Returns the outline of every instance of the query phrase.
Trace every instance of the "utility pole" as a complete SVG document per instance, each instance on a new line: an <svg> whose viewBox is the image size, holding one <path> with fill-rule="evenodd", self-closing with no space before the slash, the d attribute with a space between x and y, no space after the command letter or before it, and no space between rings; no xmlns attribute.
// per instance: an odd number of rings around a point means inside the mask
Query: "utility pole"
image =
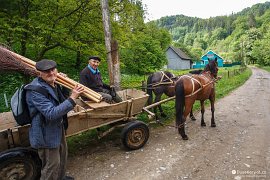
<svg viewBox="0 0 270 180"><path fill-rule="evenodd" d="M107 60L109 76L110 81L110 85L113 85L117 91L118 90L120 89L120 65L118 53L118 46L116 41L112 41L114 42L112 43L111 33L110 22L110 17L108 0L101 0L101 4L103 21L104 30L105 42L107 53ZM113 45L113 49L112 47Z"/></svg>

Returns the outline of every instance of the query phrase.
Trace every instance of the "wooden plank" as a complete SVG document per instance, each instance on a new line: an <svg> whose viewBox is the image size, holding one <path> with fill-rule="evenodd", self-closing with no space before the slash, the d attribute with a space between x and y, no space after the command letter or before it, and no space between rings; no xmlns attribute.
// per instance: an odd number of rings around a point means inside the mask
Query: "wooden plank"
<svg viewBox="0 0 270 180"><path fill-rule="evenodd" d="M126 114L122 113L106 113L98 114L94 112L90 113L86 113L88 114L86 116L93 119L100 118L100 119L115 118L121 118L126 116Z"/></svg>
<svg viewBox="0 0 270 180"><path fill-rule="evenodd" d="M96 109L97 108L110 106L111 104L108 103L104 101L99 102L101 103L86 102L85 103L91 108Z"/></svg>
<svg viewBox="0 0 270 180"><path fill-rule="evenodd" d="M121 121L126 119L125 117L123 118L105 118L107 119L102 118L92 119L94 118L85 119L87 118L80 119L79 123L77 118L76 120L76 117L71 117L73 118L69 118L69 127L67 130L67 135L69 136L77 134L91 129L95 129L95 128L110 124L116 122Z"/></svg>
<svg viewBox="0 0 270 180"><path fill-rule="evenodd" d="M1 131L0 134L0 152L1 152L9 148L9 142L7 130L3 131Z"/></svg>
<svg viewBox="0 0 270 180"><path fill-rule="evenodd" d="M17 124L13 116L12 112L3 112L5 113L0 113L0 131L7 129L13 128L13 127L17 126Z"/></svg>
<svg viewBox="0 0 270 180"><path fill-rule="evenodd" d="M22 126L18 128L18 133L19 139L18 137L19 141L14 143L16 144L14 145L19 146L24 146L22 147L30 146L29 137L29 127L31 126Z"/></svg>

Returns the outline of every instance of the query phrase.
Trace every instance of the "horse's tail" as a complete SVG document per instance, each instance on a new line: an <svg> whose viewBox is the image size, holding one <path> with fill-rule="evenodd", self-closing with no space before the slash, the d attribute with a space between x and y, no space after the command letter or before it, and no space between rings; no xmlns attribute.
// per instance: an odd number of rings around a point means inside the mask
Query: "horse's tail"
<svg viewBox="0 0 270 180"><path fill-rule="evenodd" d="M147 82L147 94L149 95L148 102L147 101L148 105L151 105L153 100L153 95L152 88L151 83L152 85L152 77L153 75L152 74L148 77Z"/></svg>
<svg viewBox="0 0 270 180"><path fill-rule="evenodd" d="M176 119L176 125L177 127L184 122L182 122L183 120L183 114L185 102L184 86L183 82L184 81L180 79L176 84L175 87L175 95L176 95L175 99L175 103Z"/></svg>

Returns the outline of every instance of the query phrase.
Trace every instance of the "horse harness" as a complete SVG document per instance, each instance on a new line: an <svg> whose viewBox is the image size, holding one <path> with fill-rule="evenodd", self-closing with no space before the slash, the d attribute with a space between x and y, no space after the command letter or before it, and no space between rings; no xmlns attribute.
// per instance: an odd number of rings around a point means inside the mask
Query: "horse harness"
<svg viewBox="0 0 270 180"><path fill-rule="evenodd" d="M211 79L208 83L204 84L203 85L200 81L195 78L194 79L194 75L190 76L191 75L184 75L179 78L181 79L183 77L187 77L191 80L192 84L192 93L188 95L184 96L186 97L189 97L194 95L200 91L207 86L215 82L216 80L216 79L211 77L209 73L210 72L206 72L209 76ZM197 82L200 86L200 88L195 91L195 82ZM204 74L200 74L200 77L201 75L204 79L209 80Z"/></svg>
<svg viewBox="0 0 270 180"><path fill-rule="evenodd" d="M208 82L209 83L203 84L198 80L194 78L194 75L184 75L179 78L186 77L187 77L191 80L193 88L193 89L191 94L185 96L185 97L189 97L197 93L207 86L217 81L217 79L213 78L210 76L210 72L207 72L208 76L212 79ZM165 124L158 120L156 122L163 126L173 127L176 128L180 128L184 126L185 126L185 124L189 123L192 121L184 122L182 123L177 126L175 125L169 125ZM193 83L196 82L200 85L200 88L198 90L194 91L195 84ZM200 74L204 79L209 80L205 75L201 74Z"/></svg>
<svg viewBox="0 0 270 180"><path fill-rule="evenodd" d="M177 78L175 76L171 77L171 78L166 75L163 71L161 71L162 75L160 82L149 84L153 87L155 87L161 85L165 85L172 84L175 82L171 79ZM163 78L167 78L168 79L163 80L165 79ZM167 82L165 80L166 80L170 80Z"/></svg>

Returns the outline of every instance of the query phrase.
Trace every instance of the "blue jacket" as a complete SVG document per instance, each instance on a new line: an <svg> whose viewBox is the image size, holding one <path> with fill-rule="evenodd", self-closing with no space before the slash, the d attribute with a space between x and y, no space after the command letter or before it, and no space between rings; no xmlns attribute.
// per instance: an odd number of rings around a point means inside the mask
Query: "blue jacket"
<svg viewBox="0 0 270 180"><path fill-rule="evenodd" d="M29 84L36 86L40 86L48 91L48 96L45 96L39 93L34 91L28 90L26 94L26 99L28 106L30 114L33 115L30 129L29 134L30 143L33 148L55 148L59 147L61 140L62 136L63 124L63 117L71 110L72 110L75 105L74 101L70 98L66 99L61 103L51 86L44 81L40 78L36 78Z"/></svg>

